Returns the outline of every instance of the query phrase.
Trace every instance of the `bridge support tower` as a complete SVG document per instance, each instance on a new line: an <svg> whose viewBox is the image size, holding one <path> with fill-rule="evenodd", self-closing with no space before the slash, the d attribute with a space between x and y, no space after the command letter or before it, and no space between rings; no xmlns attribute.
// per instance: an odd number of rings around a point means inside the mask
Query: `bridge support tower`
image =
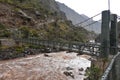
<svg viewBox="0 0 120 80"><path fill-rule="evenodd" d="M102 58L108 58L110 45L110 40L109 36L110 28L110 11L108 10L104 11L102 13L102 19L101 32L101 53L100 54Z"/></svg>
<svg viewBox="0 0 120 80"><path fill-rule="evenodd" d="M117 15L115 14L110 14L110 11L108 10L104 11L102 13L102 19L101 34L101 53L100 53L102 58L108 58L109 54L115 55L116 53L117 55L118 49L118 45L117 47L118 42L118 38L117 23Z"/></svg>
<svg viewBox="0 0 120 80"><path fill-rule="evenodd" d="M118 47L117 49L118 46L117 47L118 44L118 33L117 29L118 31L117 24L117 15L116 14L112 14L111 17L111 23L110 36L110 54L114 55L117 54L118 50Z"/></svg>

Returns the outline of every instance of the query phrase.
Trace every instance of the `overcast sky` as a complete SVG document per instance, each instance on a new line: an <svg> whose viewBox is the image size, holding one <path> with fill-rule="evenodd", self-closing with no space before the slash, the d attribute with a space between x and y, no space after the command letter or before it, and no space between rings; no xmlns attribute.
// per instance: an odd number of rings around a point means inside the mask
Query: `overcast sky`
<svg viewBox="0 0 120 80"><path fill-rule="evenodd" d="M99 13L104 10L107 10L108 8L108 0L55 0L65 4L69 7L73 9L80 14L84 14L88 16L89 17L91 17ZM110 0L111 4L111 7L110 8L112 13L114 13L120 15L120 0Z"/></svg>

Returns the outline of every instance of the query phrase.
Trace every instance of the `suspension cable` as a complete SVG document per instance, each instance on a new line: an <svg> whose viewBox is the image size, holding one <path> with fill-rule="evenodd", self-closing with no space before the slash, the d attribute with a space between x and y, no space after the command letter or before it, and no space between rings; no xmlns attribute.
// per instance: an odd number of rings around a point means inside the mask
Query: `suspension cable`
<svg viewBox="0 0 120 80"><path fill-rule="evenodd" d="M120 20L120 16L117 16L117 19Z"/></svg>
<svg viewBox="0 0 120 80"><path fill-rule="evenodd" d="M74 24L77 25L84 23L97 16L101 14L102 13L99 13L85 20L80 22L81 23Z"/></svg>
<svg viewBox="0 0 120 80"><path fill-rule="evenodd" d="M95 21L93 22L84 26L81 27L86 27L94 24L98 22L99 21L101 21L101 19L97 21Z"/></svg>

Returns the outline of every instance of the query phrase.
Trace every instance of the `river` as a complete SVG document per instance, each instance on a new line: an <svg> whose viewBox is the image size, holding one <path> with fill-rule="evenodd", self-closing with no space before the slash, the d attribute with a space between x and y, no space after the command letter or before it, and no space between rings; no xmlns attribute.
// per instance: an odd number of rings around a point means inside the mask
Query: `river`
<svg viewBox="0 0 120 80"><path fill-rule="evenodd" d="M70 53L66 53L66 51L64 51L60 52L48 53L48 55L40 54L38 55L28 56L24 58L19 58L11 60L8 60L0 61L0 80L82 80L87 76L84 76L86 68L91 66L91 61L90 61L87 59L91 57L86 55L77 56L77 53L72 52ZM66 71L68 73L70 73L70 75L66 75Z"/></svg>

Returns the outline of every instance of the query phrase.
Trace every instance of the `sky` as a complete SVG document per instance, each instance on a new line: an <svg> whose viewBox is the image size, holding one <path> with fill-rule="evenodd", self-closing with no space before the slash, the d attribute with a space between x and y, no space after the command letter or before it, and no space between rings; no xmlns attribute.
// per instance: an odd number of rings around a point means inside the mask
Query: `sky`
<svg viewBox="0 0 120 80"><path fill-rule="evenodd" d="M84 14L88 16L89 17L91 17L97 14L102 12L104 10L108 10L108 0L55 0L62 3L63 3L74 10L80 14ZM110 2L110 11L115 14L120 15L120 0L109 0Z"/></svg>

